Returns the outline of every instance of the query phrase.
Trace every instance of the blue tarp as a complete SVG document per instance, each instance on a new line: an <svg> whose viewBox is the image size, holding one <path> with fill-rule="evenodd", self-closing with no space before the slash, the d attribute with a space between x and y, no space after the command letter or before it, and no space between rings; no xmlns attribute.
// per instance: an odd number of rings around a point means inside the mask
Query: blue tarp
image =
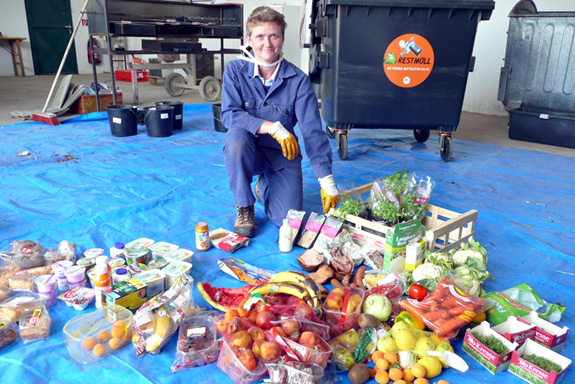
<svg viewBox="0 0 575 384"><path fill-rule="evenodd" d="M223 133L214 131L211 104L185 105L184 128L168 138L152 138L145 135L145 126L139 126L139 135L125 138L112 137L105 113L96 113L67 120L57 127L34 122L0 126L0 247L8 246L12 240L28 239L40 242L45 248L55 248L62 239L77 243L79 252L95 247L107 249L117 241L126 242L142 237L171 243L195 250L194 232L197 221L207 221L210 227L232 229L235 219L235 209L229 189L222 156ZM349 153L346 161L339 161L333 140L335 180L340 190L351 189L397 171L407 169L431 176L436 183L431 200L432 204L461 213L474 209L479 211L475 237L488 251L488 268L494 277L484 284L486 291L498 291L528 282L546 301L565 303L568 307L559 325L574 328L575 277L574 158L455 139L453 159L447 163L441 161L435 135L426 143L417 143L409 130L352 130L349 135ZM67 321L81 313L60 302L49 309L53 318L51 335L48 339L28 344L18 341L0 351L1 382L106 383L111 382L152 383L172 382L225 383L232 381L214 365L171 373L170 368L175 357L176 339L172 339L159 354L138 358L130 345L94 365L82 365L71 358L66 348L62 328ZM257 237L233 255L255 265L276 270L301 269L295 259L304 251L297 247L289 254L280 253L276 244L278 229L265 218L262 205L256 205ZM244 284L218 270L216 260L231 255L217 249L193 254L192 278L223 287L238 287ZM493 381L492 375L462 351L460 339L454 341L455 351L467 361L471 369L464 374L452 369L445 370L439 378L455 383L480 383ZM321 212L319 186L306 159L304 163L304 210ZM505 370L496 376L499 383L521 383L520 379ZM563 356L574 356L573 336L569 336ZM575 383L574 368L569 368L563 383ZM208 305L195 290L194 301L201 306ZM341 382L349 382L346 374L341 374ZM17 156L27 150L29 156Z"/></svg>

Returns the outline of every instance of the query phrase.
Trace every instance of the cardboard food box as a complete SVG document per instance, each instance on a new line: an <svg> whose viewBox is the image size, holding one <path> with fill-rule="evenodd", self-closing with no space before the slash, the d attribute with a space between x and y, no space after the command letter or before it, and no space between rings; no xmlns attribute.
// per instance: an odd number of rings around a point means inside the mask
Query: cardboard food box
<svg viewBox="0 0 575 384"><path fill-rule="evenodd" d="M516 316L510 316L506 321L498 325L492 327L492 330L496 331L507 339L512 342L517 342L520 346L528 339L534 339L536 331L535 326L518 320Z"/></svg>
<svg viewBox="0 0 575 384"><path fill-rule="evenodd" d="M511 354L519 345L515 342L511 342L498 333L491 329L489 323L485 321L478 326L472 329L468 329L466 332L462 349L494 375L504 370L509 366L511 359ZM484 337L492 335L503 343L510 352L503 354L499 354L489 348L478 340L476 336Z"/></svg>
<svg viewBox="0 0 575 384"><path fill-rule="evenodd" d="M128 309L133 313L147 301L147 285L138 279L132 278L116 284L104 291L103 293L106 304L113 307L113 306L118 305Z"/></svg>
<svg viewBox="0 0 575 384"><path fill-rule="evenodd" d="M535 333L534 340L546 346L554 351L559 352L564 349L568 334L569 328L565 326L561 328L539 317L538 312L533 311L529 314L518 318L518 320L535 326Z"/></svg>
<svg viewBox="0 0 575 384"><path fill-rule="evenodd" d="M99 111L97 111L96 95L81 95L80 98L73 103L70 109L71 113L85 114ZM114 105L113 96L112 94L99 94L100 106L99 112L100 111L106 111L106 106ZM120 91L117 91L116 96L117 104L123 104L122 94Z"/></svg>
<svg viewBox="0 0 575 384"><path fill-rule="evenodd" d="M545 383L552 384L558 384L563 380L565 373L571 362L571 360L551 350L529 338L517 351L513 351L509 368L509 372L530 383L537 384ZM554 371L548 372L523 358L531 355L543 357L561 366L562 370L558 373Z"/></svg>
<svg viewBox="0 0 575 384"><path fill-rule="evenodd" d="M215 247L231 253L240 248L247 246L249 243L249 238L221 228L214 230L210 232L210 243Z"/></svg>

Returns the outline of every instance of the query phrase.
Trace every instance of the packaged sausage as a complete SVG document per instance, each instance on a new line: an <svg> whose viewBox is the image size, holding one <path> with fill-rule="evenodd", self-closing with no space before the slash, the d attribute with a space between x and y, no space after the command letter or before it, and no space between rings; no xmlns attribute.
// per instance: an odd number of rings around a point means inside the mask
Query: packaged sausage
<svg viewBox="0 0 575 384"><path fill-rule="evenodd" d="M308 249L312 247L317 237L327 216L313 212L311 212L307 222L297 242L297 245L303 248Z"/></svg>

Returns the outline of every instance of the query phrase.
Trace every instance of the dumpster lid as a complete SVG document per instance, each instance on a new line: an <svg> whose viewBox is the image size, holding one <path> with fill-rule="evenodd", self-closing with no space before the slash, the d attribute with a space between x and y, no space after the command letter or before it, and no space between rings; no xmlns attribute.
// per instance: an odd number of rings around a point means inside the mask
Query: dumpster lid
<svg viewBox="0 0 575 384"><path fill-rule="evenodd" d="M491 0L325 0L325 5L341 5L364 6L395 7L435 8L464 9L481 10L487 10L492 11L495 6L495 2Z"/></svg>
<svg viewBox="0 0 575 384"><path fill-rule="evenodd" d="M534 4L532 0L520 0L513 8L510 12L508 16L511 17L511 16L520 15L535 14L537 13L537 9L535 4Z"/></svg>

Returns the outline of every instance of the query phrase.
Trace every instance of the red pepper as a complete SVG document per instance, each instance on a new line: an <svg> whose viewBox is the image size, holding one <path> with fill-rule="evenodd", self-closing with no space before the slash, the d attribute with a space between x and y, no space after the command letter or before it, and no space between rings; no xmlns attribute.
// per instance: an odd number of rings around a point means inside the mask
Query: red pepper
<svg viewBox="0 0 575 384"><path fill-rule="evenodd" d="M423 300L427 295L428 293L428 289L417 284L412 284L409 289L409 293L411 297L412 298L419 301Z"/></svg>

